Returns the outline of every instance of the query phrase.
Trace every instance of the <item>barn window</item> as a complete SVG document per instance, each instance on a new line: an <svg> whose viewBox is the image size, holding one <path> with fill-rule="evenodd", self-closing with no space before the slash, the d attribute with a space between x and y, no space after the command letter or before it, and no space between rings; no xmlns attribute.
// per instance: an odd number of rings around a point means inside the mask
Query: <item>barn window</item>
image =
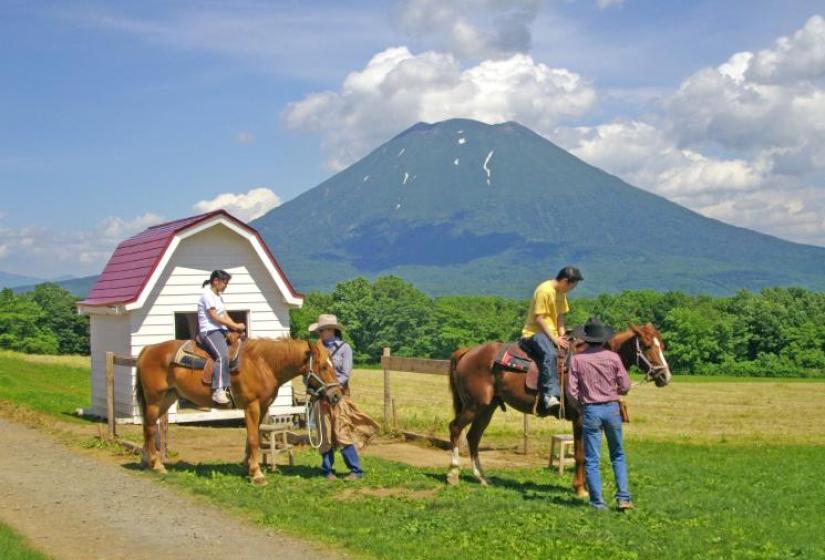
<svg viewBox="0 0 825 560"><path fill-rule="evenodd" d="M174 314L175 324L175 338L179 340L184 340L191 339L197 331L197 312L177 312ZM249 311L246 310L227 311L234 322L243 322L247 327L247 334L251 330L248 319Z"/></svg>

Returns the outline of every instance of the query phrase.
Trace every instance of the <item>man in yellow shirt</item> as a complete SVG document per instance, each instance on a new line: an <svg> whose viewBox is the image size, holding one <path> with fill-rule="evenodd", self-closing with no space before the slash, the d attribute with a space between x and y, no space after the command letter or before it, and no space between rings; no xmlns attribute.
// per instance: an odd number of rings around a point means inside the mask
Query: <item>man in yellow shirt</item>
<svg viewBox="0 0 825 560"><path fill-rule="evenodd" d="M564 337L565 331L564 316L569 310L566 294L572 291L583 278L578 268L568 266L560 270L555 279L548 280L539 284L533 295L519 345L538 363L540 372L538 381L539 399L537 410L538 416L546 416L559 408L560 387L556 362L559 348L567 348L568 344Z"/></svg>

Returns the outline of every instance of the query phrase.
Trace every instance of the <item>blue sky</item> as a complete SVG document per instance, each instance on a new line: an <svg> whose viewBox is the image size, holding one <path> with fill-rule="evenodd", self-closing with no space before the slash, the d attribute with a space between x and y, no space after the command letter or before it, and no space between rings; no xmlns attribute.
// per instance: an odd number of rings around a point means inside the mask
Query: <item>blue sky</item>
<svg viewBox="0 0 825 560"><path fill-rule="evenodd" d="M825 117L822 63L815 53L825 45L816 14L825 15L825 1L777 1L483 0L371 2L34 2L0 1L0 202L0 270L39 277L98 273L117 241L157 221L190 215L220 199L248 219L307 190L393 134L425 117L472 116L493 122L502 118L519 120L588 161L705 214L797 241L825 245L825 223L821 222L825 126L803 122ZM549 90L543 80L529 87L548 98L538 114L521 105L518 90L504 83L506 100L494 106L481 95L466 97L455 84L500 87L498 71L564 77ZM804 143L788 141L780 130L767 130L761 121L728 119L754 91L765 98L747 114L763 111L799 127ZM754 53L752 69L725 85L706 73L743 51ZM704 114L701 131L685 120L707 106L700 95L736 97L735 104ZM398 95L378 99L369 87L386 90L392 85L395 94L422 95L398 105ZM806 110L800 114L776 101L790 92ZM790 75L756 63L777 58L794 72ZM352 90L344 81L354 72L370 83ZM794 44L787 50L776 41L785 36ZM636 157L616 148L636 145ZM370 61L386 52L384 67Z"/></svg>

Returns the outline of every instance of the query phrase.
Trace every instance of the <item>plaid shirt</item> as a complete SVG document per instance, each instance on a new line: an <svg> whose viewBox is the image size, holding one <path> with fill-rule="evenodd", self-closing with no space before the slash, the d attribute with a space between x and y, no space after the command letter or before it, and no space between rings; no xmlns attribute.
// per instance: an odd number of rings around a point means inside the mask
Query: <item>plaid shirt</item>
<svg viewBox="0 0 825 560"><path fill-rule="evenodd" d="M573 399L578 401L582 404L594 404L617 401L620 395L627 394L631 385L629 376L621 360L617 354L609 350L598 347L592 347L581 353L575 354L571 359L567 393Z"/></svg>

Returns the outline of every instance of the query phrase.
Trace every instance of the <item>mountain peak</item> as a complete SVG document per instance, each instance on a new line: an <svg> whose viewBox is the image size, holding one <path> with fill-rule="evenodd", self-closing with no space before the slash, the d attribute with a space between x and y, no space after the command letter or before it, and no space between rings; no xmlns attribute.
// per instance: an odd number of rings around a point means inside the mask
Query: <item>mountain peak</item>
<svg viewBox="0 0 825 560"><path fill-rule="evenodd" d="M586 163L517 122L490 124L458 117L435 123L417 123L346 169L252 223L271 245L290 277L302 290L331 289L336 283L358 275L399 274L431 293L473 293L528 297L535 284L569 263L581 267L588 279L580 291L590 293L636 288L679 289L691 292L725 293L786 283L825 289L825 250L795 244L711 220L625 182Z"/></svg>

